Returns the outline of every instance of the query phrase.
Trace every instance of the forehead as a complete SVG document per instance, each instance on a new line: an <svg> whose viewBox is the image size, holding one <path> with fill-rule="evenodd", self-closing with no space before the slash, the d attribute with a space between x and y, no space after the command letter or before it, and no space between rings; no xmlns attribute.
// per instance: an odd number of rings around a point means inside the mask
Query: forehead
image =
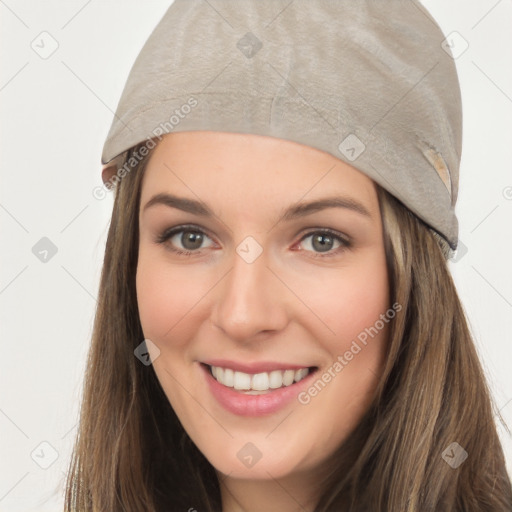
<svg viewBox="0 0 512 512"><path fill-rule="evenodd" d="M374 211L378 206L375 184L371 179L353 167L329 154L311 147L278 138L248 134L200 131L169 134L163 137L153 152L146 169L142 184L141 205L156 194L168 192L203 201L220 210L232 206L244 211L272 209L290 203L315 199L326 196L341 195L355 199L364 204L369 211Z"/></svg>

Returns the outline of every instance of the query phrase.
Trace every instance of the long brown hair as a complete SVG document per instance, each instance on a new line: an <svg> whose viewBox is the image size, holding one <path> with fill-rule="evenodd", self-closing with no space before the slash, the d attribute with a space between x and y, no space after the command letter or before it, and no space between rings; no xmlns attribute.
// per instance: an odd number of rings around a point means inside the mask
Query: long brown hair
<svg viewBox="0 0 512 512"><path fill-rule="evenodd" d="M392 302L403 307L391 323L389 352L375 398L358 426L325 463L325 487L314 512L342 511L443 512L501 512L512 509L512 490L493 416L493 404L458 295L448 269L444 242L395 198L377 186L382 218ZM133 354L144 338L139 319L135 283L139 242L138 219L141 185L149 155L117 183L101 278L96 316L84 382L80 420L66 485L65 512L105 511L150 512L189 510L221 512L220 484L213 467L187 435L164 393L151 365L145 366ZM453 455L454 446L469 455L457 468L450 465L446 453ZM127 152L126 161L139 149L140 145Z"/></svg>

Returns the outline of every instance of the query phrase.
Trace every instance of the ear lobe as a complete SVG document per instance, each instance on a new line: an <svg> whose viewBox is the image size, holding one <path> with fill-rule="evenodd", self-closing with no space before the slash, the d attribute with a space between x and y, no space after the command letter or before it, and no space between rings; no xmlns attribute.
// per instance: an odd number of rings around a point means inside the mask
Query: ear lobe
<svg viewBox="0 0 512 512"><path fill-rule="evenodd" d="M102 172L102 180L105 186L110 189L114 186L120 177L116 176L119 170L123 165L126 152L125 152L118 155L106 164L103 165Z"/></svg>
<svg viewBox="0 0 512 512"><path fill-rule="evenodd" d="M117 166L109 164L104 166L102 172L102 180L104 184L105 184L110 181L112 177L116 174L117 170Z"/></svg>

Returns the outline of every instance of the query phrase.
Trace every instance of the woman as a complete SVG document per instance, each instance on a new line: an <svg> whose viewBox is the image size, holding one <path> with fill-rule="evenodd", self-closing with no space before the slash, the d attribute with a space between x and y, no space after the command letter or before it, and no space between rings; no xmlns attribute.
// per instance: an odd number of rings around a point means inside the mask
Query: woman
<svg viewBox="0 0 512 512"><path fill-rule="evenodd" d="M104 183L116 191L101 280L99 302L87 371L79 431L68 481L66 510L353 511L502 511L512 508L512 492L494 422L490 395L446 261L457 245L456 204L461 146L461 108L459 86L453 60L441 45L444 36L430 15L411 2L246 1L237 3L176 0L144 46L128 78L102 157Z"/></svg>

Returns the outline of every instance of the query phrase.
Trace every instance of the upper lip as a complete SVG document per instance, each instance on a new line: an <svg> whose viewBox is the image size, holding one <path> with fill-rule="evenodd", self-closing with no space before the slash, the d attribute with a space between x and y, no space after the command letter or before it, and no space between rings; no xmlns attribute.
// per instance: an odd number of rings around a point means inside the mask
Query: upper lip
<svg viewBox="0 0 512 512"><path fill-rule="evenodd" d="M213 359L202 361L202 363L212 366L227 368L246 373L253 374L266 372L270 372L276 370L285 370L290 369L295 370L312 367L312 365L306 365L283 363L272 361L264 361L248 363L249 362L240 362L224 359Z"/></svg>

